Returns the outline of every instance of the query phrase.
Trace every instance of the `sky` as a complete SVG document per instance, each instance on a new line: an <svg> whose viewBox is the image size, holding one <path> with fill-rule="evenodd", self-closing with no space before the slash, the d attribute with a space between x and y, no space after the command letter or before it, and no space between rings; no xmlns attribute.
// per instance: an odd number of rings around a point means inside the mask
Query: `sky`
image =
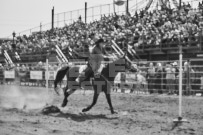
<svg viewBox="0 0 203 135"><path fill-rule="evenodd" d="M58 13L70 11L80 9L84 9L85 2L87 2L87 6L89 7L106 4L113 3L113 0L0 0L0 38L5 38L12 35L13 31L17 32L17 36L21 31L21 35L30 33L30 29L37 27L39 28L37 28L32 30L32 32L41 30L39 29L40 23L45 24L52 22L51 21L51 10L54 6L55 12L55 14ZM134 5L145 6L146 4L149 0L129 0L129 8L138 8L137 6L135 7ZM102 12L98 9L94 9L95 14L100 12L105 13L109 11L108 7L102 9ZM61 14L58 19L62 21L62 22L58 24L56 23L55 22L55 26L60 26L60 24L65 24L63 21L64 15L65 14ZM116 10L120 11L125 9L121 9L122 7L125 8L125 6L118 7L117 5ZM45 26L43 27L44 29L49 28L51 28L50 24ZM71 16L68 12L65 17L66 19ZM88 15L92 14L92 10L88 10ZM111 10L113 10L113 6L110 6ZM82 12L78 14L84 14L83 10ZM57 16L55 16L55 21L57 20ZM181 0L184 1L189 1L187 0ZM76 13L77 15L77 12L73 12Z"/></svg>
<svg viewBox="0 0 203 135"><path fill-rule="evenodd" d="M43 24L51 22L51 10L54 5L55 11L55 13L57 13L75 10L84 8L84 3L87 2L88 6L89 7L102 4L112 3L112 1L110 0L0 0L0 38L4 38L9 36L15 31L16 33L33 28L33 27L40 26L40 22Z"/></svg>

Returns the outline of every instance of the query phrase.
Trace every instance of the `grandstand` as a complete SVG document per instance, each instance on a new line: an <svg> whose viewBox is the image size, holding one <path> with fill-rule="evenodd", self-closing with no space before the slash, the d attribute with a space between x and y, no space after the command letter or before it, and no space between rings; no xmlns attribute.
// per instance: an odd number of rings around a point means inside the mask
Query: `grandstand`
<svg viewBox="0 0 203 135"><path fill-rule="evenodd" d="M142 9L135 9L136 11L126 15L122 14L103 14L99 20L88 23L86 23L79 18L74 22L72 24L61 27L57 27L52 30L33 32L29 35L17 36L14 41L10 40L1 42L1 50L6 50L11 58L13 62L26 62L45 61L47 55L52 54L52 55L57 54L55 51L55 45L58 45L64 54L70 59L82 58L87 57L86 52L88 50L88 46L94 43L94 40L91 35L98 35L105 39L107 45L109 48L112 38L124 50L128 45L135 50L140 59L147 60L177 60L179 53L179 45L183 45L184 59L192 59L202 57L203 52L202 41L202 22L203 24L202 5L200 1L198 5L192 7L191 3L183 3L180 10L177 1L166 1L165 5L163 1L149 0ZM1 53L0 60L1 63L5 63L3 53ZM21 61L16 60L16 52L20 55ZM139 7L139 2L137 2L135 7ZM69 54L70 50L72 51L72 55ZM155 4L155 8L151 7ZM133 6L130 11L133 11Z"/></svg>
<svg viewBox="0 0 203 135"><path fill-rule="evenodd" d="M0 63L6 66L14 66L14 63L22 63L33 62L37 63L40 61L45 62L48 56L50 62L67 62L66 58L71 61L80 61L88 58L88 48L93 45L95 41L95 37L102 37L106 43L106 51L110 54L112 54L112 39L122 49L126 51L127 48L137 53L135 55L131 55L135 62L139 62L138 66L148 65L148 62L141 62L143 61L174 61L178 60L179 54L179 46L182 46L183 50L183 61L189 61L193 65L203 65L202 56L203 58L203 44L202 40L203 32L203 2L199 0L185 1L181 4L174 0L173 1L167 0L149 0L144 2L136 0L130 0L129 10L113 10L110 8L110 4L87 8L86 15L87 19L84 18L85 9L80 10L74 12L80 13L72 18L65 18L66 14L73 13L74 11L55 14L52 23L56 28L52 28L48 23L49 29L45 30L42 25L38 28L34 28L34 30L29 30L30 34L23 34L23 32L17 34L13 33L13 38L2 39L0 42L1 46L0 47L1 52L0 57ZM89 14L90 11L94 11L96 10L100 11L100 15L98 12ZM108 11L103 9L107 7ZM64 18L58 17L62 15ZM166 66L166 62L162 64ZM63 27L61 24L62 21Z"/></svg>

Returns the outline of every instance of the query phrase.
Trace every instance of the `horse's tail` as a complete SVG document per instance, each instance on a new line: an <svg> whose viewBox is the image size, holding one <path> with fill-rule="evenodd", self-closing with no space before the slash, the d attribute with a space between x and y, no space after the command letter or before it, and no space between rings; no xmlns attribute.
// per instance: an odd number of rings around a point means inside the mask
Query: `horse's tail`
<svg viewBox="0 0 203 135"><path fill-rule="evenodd" d="M69 69L69 66L68 66L66 67L65 67L59 70L57 73L56 77L54 81L54 88L56 88L58 83L61 82L64 77Z"/></svg>

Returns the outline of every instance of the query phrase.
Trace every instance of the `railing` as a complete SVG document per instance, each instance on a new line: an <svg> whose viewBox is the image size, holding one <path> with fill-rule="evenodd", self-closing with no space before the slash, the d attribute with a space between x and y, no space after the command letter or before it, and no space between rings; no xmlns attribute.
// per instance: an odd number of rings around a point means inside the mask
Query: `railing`
<svg viewBox="0 0 203 135"><path fill-rule="evenodd" d="M179 70L173 70L175 69L179 69L179 67L170 65L170 64L175 62L180 63L177 59L176 61L141 61L137 64L139 71L135 73L127 72L118 74L114 81L115 84L113 88L114 91L119 91L123 92L128 91L131 93L144 94L150 94L154 93L163 94L178 94L179 82L178 76L179 74ZM64 64L53 63L49 63L48 70L46 71L46 65L45 64L39 65L35 68L31 69L31 67L35 67L37 63L18 64L24 68L17 67L13 69L9 70L4 69L4 70L0 69L0 84L9 85L15 85L35 87L46 87L46 80L48 80L48 86L53 88L53 82L55 78L58 68ZM203 60L192 60L190 61L183 61L183 79L182 77L183 83L183 95L203 95ZM72 65L78 66L85 65L85 62L76 62ZM66 84L66 78L61 84L61 87L64 87ZM149 67L150 63L154 64L150 69ZM48 72L48 78L45 73ZM30 67L29 69L24 67ZM169 73L169 67L171 70ZM171 75L171 78L168 77Z"/></svg>
<svg viewBox="0 0 203 135"><path fill-rule="evenodd" d="M174 51L172 52L178 54L178 49L179 45L182 45L185 52L186 53L192 53L192 51L202 54L203 45L202 38L203 36L199 34L199 36L198 37L190 36L187 38L195 38L195 41L190 41L182 43L182 41L164 43L161 43L157 45L155 44L148 44L144 43L134 48L137 53L137 55L144 55L143 51L144 52L154 53L152 52L154 51L165 52L170 51ZM41 51L37 52L32 52L32 55L28 54L20 53L18 52L19 55L22 61L16 60L16 54L11 50L7 50L8 54L11 58L14 63L21 62L32 62L41 61L45 61L46 58L49 52L47 52L47 48L45 52L43 48ZM67 50L62 50L63 53L67 56L69 56ZM78 52L79 54L86 53L88 52ZM4 64L4 61L0 61L3 62ZM85 50L80 50L83 51ZM69 58L72 59L74 58ZM200 33L202 33L201 31Z"/></svg>
<svg viewBox="0 0 203 135"><path fill-rule="evenodd" d="M169 94L178 94L179 86L179 66L170 65L175 62L176 62L177 65L179 62L178 60L175 61L147 61L138 63L141 75L144 76L147 82L148 88L148 92L151 93L155 93L164 94L162 93ZM183 83L183 94L186 95L194 95L199 94L199 93L203 95L203 60L192 60L188 61L183 61L183 66L184 64L182 77ZM149 66L150 63L154 65L150 69ZM168 69L172 69L169 72Z"/></svg>
<svg viewBox="0 0 203 135"><path fill-rule="evenodd" d="M137 48L137 49L141 49L143 51L147 51L157 50L164 51L173 49L177 49L181 44L184 50L186 50L198 48L198 50L202 51L203 45L202 36L203 38L203 33L202 28L200 32L199 30L198 36L190 35L188 37L180 38L180 35L177 36L177 38L168 38L164 39L166 40L165 42L163 38L160 38L160 40L161 42L157 44L156 41L152 43L147 43L148 40L145 39L144 36L141 36L140 40L144 41L143 42L143 43L138 45Z"/></svg>
<svg viewBox="0 0 203 135"><path fill-rule="evenodd" d="M77 9L79 10L70 11L62 13L59 13L55 14L55 22L57 22L55 26L59 27L63 27L64 25L74 23L72 22L78 20L79 17L81 17L82 21L85 22L85 9ZM113 13L113 8L112 4L104 4L106 5L101 5L87 8L87 23L91 22L95 20L99 20L101 17L101 15L109 15ZM117 11L120 12L122 11Z"/></svg>
<svg viewBox="0 0 203 135"><path fill-rule="evenodd" d="M56 27L63 27L66 25L68 25L78 20L78 19L80 15L84 23L85 13L85 9L77 9L79 10L67 11L69 12L58 13L54 15L54 23ZM102 15L106 15L107 16L111 14L114 14L113 3L109 4L106 4L97 6L89 7L87 10L87 21L88 23L100 19ZM51 29L51 23L45 23L47 24L42 24L36 27L25 30L18 33L17 32L17 36L28 35L32 34L33 32L37 32L49 30ZM148 1L142 2L144 1L140 1L136 2L132 0L133 1L128 1L130 2L129 5L134 5L129 8L130 13L131 13L133 16L136 11L139 12L145 9L146 3ZM201 2L201 0L187 0L181 3L190 3L190 4L192 7L194 12L197 12L198 2ZM115 11L115 13L119 15L124 14L125 14L125 3L124 6L116 6ZM153 9L157 8L157 5L151 5L152 9ZM10 38L13 36L11 35L6 38Z"/></svg>

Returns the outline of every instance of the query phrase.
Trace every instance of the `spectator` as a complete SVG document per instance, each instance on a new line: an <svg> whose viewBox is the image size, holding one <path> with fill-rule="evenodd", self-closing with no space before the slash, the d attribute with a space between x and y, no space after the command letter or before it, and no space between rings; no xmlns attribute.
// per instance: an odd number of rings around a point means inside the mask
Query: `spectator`
<svg viewBox="0 0 203 135"><path fill-rule="evenodd" d="M155 68L152 62L151 64L150 62L149 67L147 71L147 75L148 87L149 93L153 93L154 87L155 73Z"/></svg>
<svg viewBox="0 0 203 135"><path fill-rule="evenodd" d="M203 28L203 20L202 18L203 14L197 11L193 11L190 4L183 5L181 10L173 9L166 10L166 9L159 10L155 10L149 13L142 11L139 13L136 12L134 16L126 15L116 15L102 16L100 20L91 22L87 24L82 21L81 15L78 20L69 25L67 25L61 28L57 28L50 30L34 33L28 36L24 35L22 36L18 36L16 40L16 50L20 56L25 55L35 54L41 54L43 55L49 53L55 49L55 45L58 45L61 49L67 56L71 58L75 58L75 56L69 55L70 49L74 50L74 52L79 52L83 50L94 43L94 38L99 35L104 38L107 37L105 42L110 44L111 40L115 40L118 45L124 50L128 44L135 48L146 49L144 48L160 47L161 44L164 47L176 47L181 43L185 46L201 46L197 43L200 39L199 36L202 36L201 31ZM6 50L10 53L14 53L14 48L12 48L12 41L2 43L0 50ZM202 12L202 3L199 3L199 11ZM36 59L32 60L35 61Z"/></svg>
<svg viewBox="0 0 203 135"><path fill-rule="evenodd" d="M187 95L191 94L190 91L191 93L190 89L191 90L190 86L191 82L191 77L193 77L194 73L194 71L190 66L188 62L186 62L184 63L183 72L183 90L184 90L183 94ZM193 74L192 75L192 76L189 75Z"/></svg>
<svg viewBox="0 0 203 135"><path fill-rule="evenodd" d="M175 93L178 94L179 86L179 68L176 66L178 65L177 62L175 62L173 63L173 67L175 70L175 83L174 81L175 87Z"/></svg>
<svg viewBox="0 0 203 135"><path fill-rule="evenodd" d="M174 94L175 87L174 89L175 83L175 68L172 67L172 62L171 64L167 64L165 69L166 73L166 88L168 92L168 94Z"/></svg>
<svg viewBox="0 0 203 135"><path fill-rule="evenodd" d="M162 80L163 76L163 71L161 63L157 63L156 73L155 74L155 79L156 77L154 84L155 82L155 88L159 94L162 94L164 92L162 90L163 86L162 88L163 82Z"/></svg>

